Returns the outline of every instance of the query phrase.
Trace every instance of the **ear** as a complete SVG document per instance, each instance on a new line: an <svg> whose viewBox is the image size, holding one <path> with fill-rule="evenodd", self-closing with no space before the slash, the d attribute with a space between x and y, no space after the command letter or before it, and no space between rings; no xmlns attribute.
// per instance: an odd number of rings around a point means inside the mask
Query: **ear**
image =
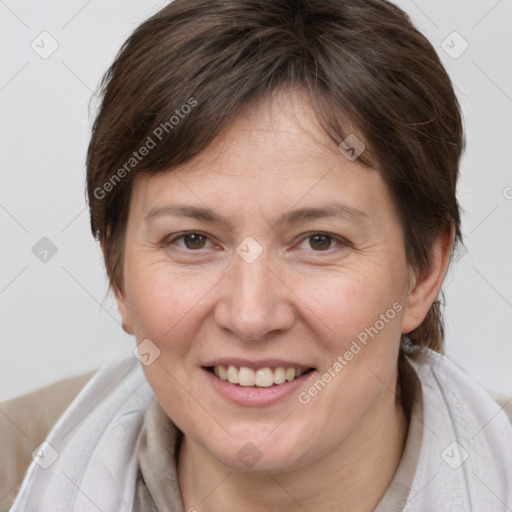
<svg viewBox="0 0 512 512"><path fill-rule="evenodd" d="M118 306L122 321L122 328L127 334L134 335L132 318L130 309L127 304L124 291L119 288L115 283L111 283L111 288ZM100 241L102 252L105 258L105 241ZM108 234L111 232L108 230Z"/></svg>
<svg viewBox="0 0 512 512"><path fill-rule="evenodd" d="M130 308L128 306L124 292L118 289L117 286L113 285L112 288L118 307L121 316L123 329L127 334L134 335L132 317Z"/></svg>
<svg viewBox="0 0 512 512"><path fill-rule="evenodd" d="M402 321L402 333L409 333L421 324L438 295L449 264L454 238L455 231L453 226L441 230L434 242L431 252L431 261L428 269L419 276L411 270L411 275L409 291L405 304L405 309Z"/></svg>

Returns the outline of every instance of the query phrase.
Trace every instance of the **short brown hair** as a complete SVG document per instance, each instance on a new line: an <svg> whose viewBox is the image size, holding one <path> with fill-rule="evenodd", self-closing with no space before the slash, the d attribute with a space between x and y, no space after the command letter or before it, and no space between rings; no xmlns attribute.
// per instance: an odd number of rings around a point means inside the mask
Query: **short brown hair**
<svg viewBox="0 0 512 512"><path fill-rule="evenodd" d="M440 230L453 225L456 243L461 239L459 209L456 194L459 161L464 145L461 111L450 80L431 44L412 24L405 12L384 0L175 0L139 26L124 44L101 82L101 100L87 154L87 188L93 235L101 242L110 286L123 291L122 273L125 233L133 180L139 173L157 173L178 166L203 151L241 107L269 97L279 90L305 90L319 122L336 146L354 131L367 147L359 161L378 169L388 186L402 222L408 263L419 272L427 267L433 240ZM435 301L422 324L409 335L419 345L443 351L443 326L439 300ZM138 150L147 145L152 147L140 160Z"/></svg>

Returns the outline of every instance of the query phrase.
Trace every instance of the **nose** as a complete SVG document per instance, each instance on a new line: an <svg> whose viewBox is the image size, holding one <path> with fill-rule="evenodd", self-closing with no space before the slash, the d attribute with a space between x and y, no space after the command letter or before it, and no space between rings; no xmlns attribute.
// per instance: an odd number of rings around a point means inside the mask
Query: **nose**
<svg viewBox="0 0 512 512"><path fill-rule="evenodd" d="M215 309L215 320L218 327L224 330L229 330L240 340L252 341L265 340L277 332L289 330L293 324L295 317L293 306L293 294L276 271L271 269L267 258L263 254L250 264L236 254L233 266L221 283L220 296Z"/></svg>

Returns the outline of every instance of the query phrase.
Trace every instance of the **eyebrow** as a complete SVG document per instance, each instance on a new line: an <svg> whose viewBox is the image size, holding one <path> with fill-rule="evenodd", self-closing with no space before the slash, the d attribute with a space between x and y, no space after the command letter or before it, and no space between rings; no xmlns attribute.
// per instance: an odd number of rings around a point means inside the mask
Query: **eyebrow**
<svg viewBox="0 0 512 512"><path fill-rule="evenodd" d="M368 215L364 212L358 209L339 203L329 203L321 207L306 207L290 210L281 215L275 222L274 225L291 225L310 220L329 218L345 218L357 223L362 223L368 220ZM228 229L233 230L234 226L229 220L208 208L189 205L168 204L154 207L145 215L144 221L148 223L157 217L170 216L191 218L212 224L224 224Z"/></svg>

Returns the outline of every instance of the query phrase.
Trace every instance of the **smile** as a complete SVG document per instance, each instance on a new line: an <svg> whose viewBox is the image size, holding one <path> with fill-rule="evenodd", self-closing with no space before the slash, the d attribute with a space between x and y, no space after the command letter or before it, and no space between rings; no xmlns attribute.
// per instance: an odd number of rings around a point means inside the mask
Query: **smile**
<svg viewBox="0 0 512 512"><path fill-rule="evenodd" d="M231 364L229 365L220 365L206 368L222 380L237 385L245 387L266 387L277 386L287 382L291 381L312 370L312 368L308 369L278 366L279 367L264 367L255 369L243 366L239 367Z"/></svg>

